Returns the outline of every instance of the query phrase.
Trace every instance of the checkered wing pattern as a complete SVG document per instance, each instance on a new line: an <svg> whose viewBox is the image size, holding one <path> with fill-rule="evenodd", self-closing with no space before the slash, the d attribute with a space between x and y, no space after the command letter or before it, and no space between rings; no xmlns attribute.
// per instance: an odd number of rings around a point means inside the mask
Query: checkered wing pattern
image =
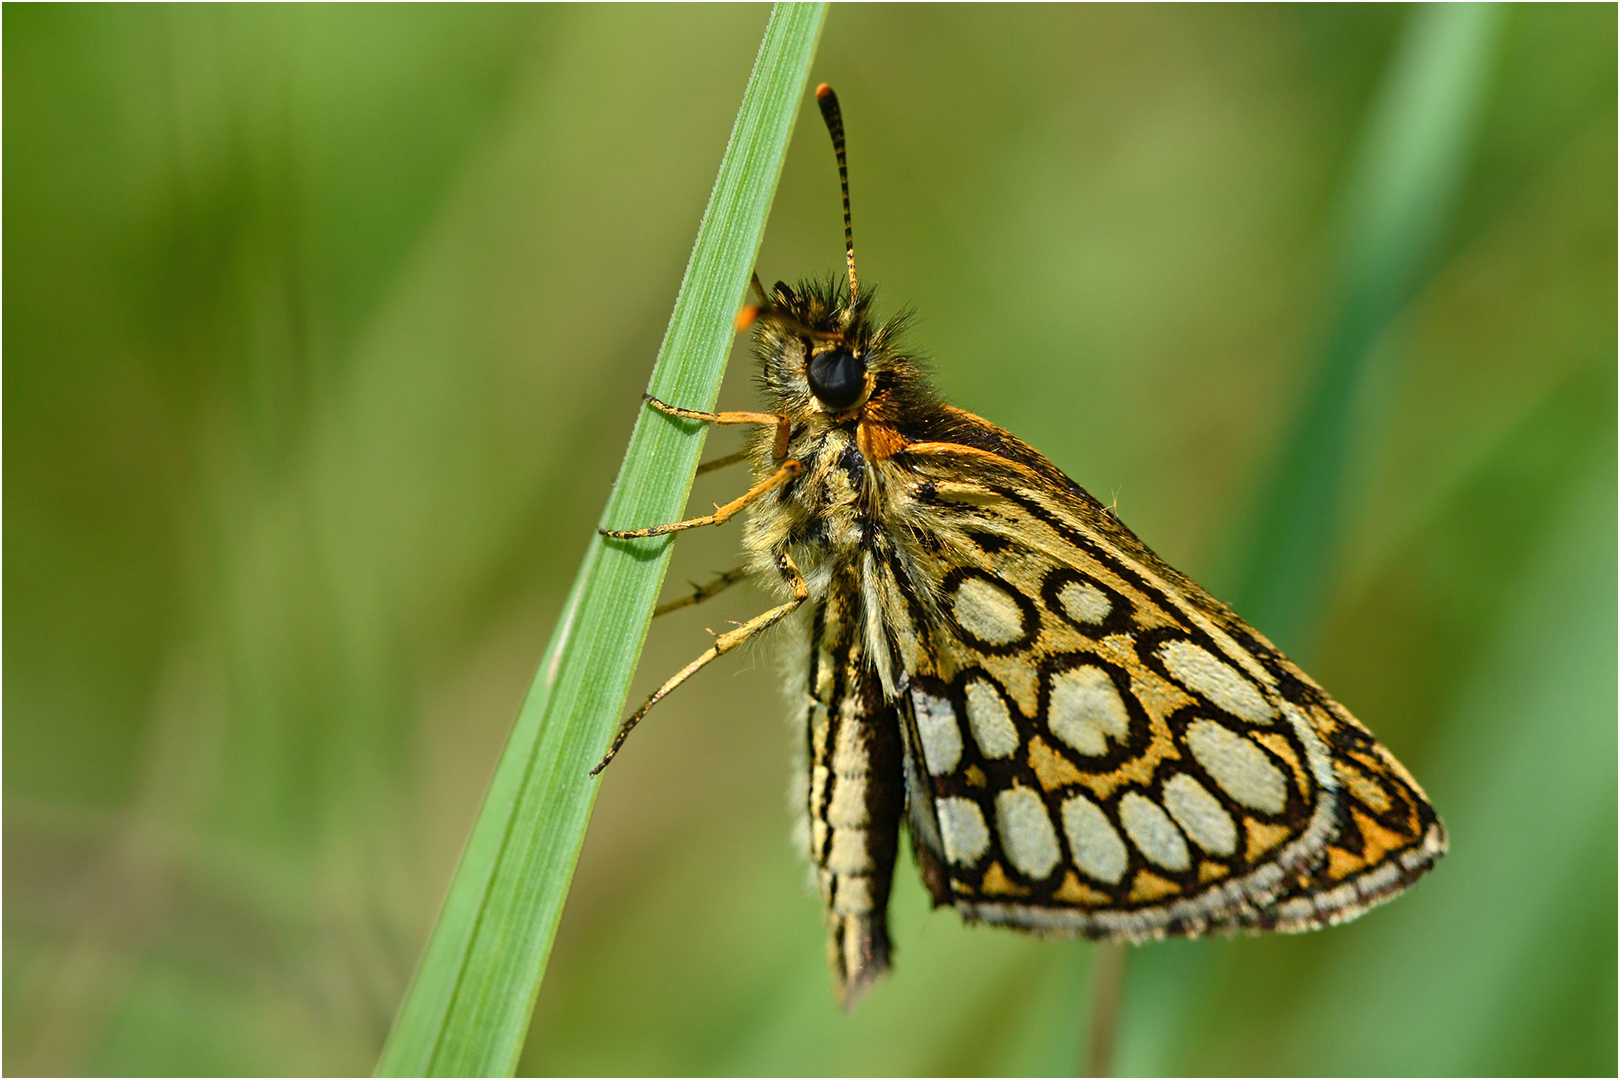
<svg viewBox="0 0 1620 1080"><path fill-rule="evenodd" d="M1445 850L1444 829L1414 779L1352 716L1251 627L1153 554L1107 510L1033 451L974 417L985 434L960 443L915 442L890 458L894 542L862 568L868 617L882 627L887 663L878 665L902 717L912 828L935 902L954 905L968 919L1048 931L1133 940L1219 931L1301 930L1345 920L1407 886ZM1017 449L1016 457L986 451L973 443Z"/></svg>

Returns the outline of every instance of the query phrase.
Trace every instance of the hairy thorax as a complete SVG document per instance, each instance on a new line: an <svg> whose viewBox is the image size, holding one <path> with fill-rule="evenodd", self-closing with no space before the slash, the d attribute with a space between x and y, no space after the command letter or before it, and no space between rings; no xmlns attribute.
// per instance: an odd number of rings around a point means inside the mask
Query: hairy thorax
<svg viewBox="0 0 1620 1080"><path fill-rule="evenodd" d="M789 456L802 464L801 473L755 507L745 533L745 543L756 567L768 570L777 554L786 549L798 563L814 601L820 601L840 574L857 574L861 552L879 535L886 477L860 449L856 421L836 424L820 419L789 439ZM771 470L769 445L756 452L756 474L765 476Z"/></svg>

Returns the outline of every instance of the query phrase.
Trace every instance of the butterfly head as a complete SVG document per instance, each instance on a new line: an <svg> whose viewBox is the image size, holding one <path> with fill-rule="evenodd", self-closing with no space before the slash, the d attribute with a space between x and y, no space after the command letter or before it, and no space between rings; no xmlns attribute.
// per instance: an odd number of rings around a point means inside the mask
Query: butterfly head
<svg viewBox="0 0 1620 1080"><path fill-rule="evenodd" d="M897 336L906 319L905 315L878 324L870 316L871 290L860 293L852 304L845 284L836 279L800 282L796 287L779 281L751 313L756 317L756 350L760 382L774 409L813 429L856 424L869 408L881 407L927 393L927 384L915 362L896 347Z"/></svg>
<svg viewBox="0 0 1620 1080"><path fill-rule="evenodd" d="M755 276L752 287L760 303L745 308L739 319L739 329L757 320L757 348L763 386L781 413L806 421L812 427L857 422L869 404L895 403L928 393L927 384L914 363L896 351L892 343L905 315L878 326L871 318L872 289L861 290L856 275L843 125L837 97L824 83L817 90L817 100L832 139L838 165L843 202L848 286L838 279L802 282L795 288L779 281L768 294Z"/></svg>

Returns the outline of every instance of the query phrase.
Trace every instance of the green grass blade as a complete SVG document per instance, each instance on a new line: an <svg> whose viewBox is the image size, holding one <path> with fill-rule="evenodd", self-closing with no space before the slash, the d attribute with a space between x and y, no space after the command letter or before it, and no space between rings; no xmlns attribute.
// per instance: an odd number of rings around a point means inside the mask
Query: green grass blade
<svg viewBox="0 0 1620 1080"><path fill-rule="evenodd" d="M598 537L590 545L494 776L429 942L376 1069L379 1075L510 1075L516 1066L599 784L586 776L615 730L669 558L670 538L607 546ZM825 14L824 3L784 3L773 9L648 387L655 396L695 408L713 408L733 336L733 318L744 297ZM643 410L601 522L621 527L676 520L681 514L703 443L703 428Z"/></svg>
<svg viewBox="0 0 1620 1080"><path fill-rule="evenodd" d="M1445 241L1472 154L1504 11L1500 4L1431 5L1417 9L1375 104L1350 181L1343 213L1341 291L1305 401L1279 453L1276 471L1260 502L1241 580L1231 599L1237 611L1299 660L1309 648L1330 588L1355 401L1378 338L1426 279Z"/></svg>

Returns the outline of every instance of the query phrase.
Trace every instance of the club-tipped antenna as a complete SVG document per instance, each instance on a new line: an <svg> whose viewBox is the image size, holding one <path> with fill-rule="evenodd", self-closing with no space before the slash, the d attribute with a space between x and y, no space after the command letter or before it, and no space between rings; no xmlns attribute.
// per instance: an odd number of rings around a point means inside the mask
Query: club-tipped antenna
<svg viewBox="0 0 1620 1080"><path fill-rule="evenodd" d="M858 293L852 230L844 131L838 99L830 85L823 83L817 87L816 94L819 106L832 139L837 160L842 194L847 260L851 293L851 313L854 308Z"/></svg>

